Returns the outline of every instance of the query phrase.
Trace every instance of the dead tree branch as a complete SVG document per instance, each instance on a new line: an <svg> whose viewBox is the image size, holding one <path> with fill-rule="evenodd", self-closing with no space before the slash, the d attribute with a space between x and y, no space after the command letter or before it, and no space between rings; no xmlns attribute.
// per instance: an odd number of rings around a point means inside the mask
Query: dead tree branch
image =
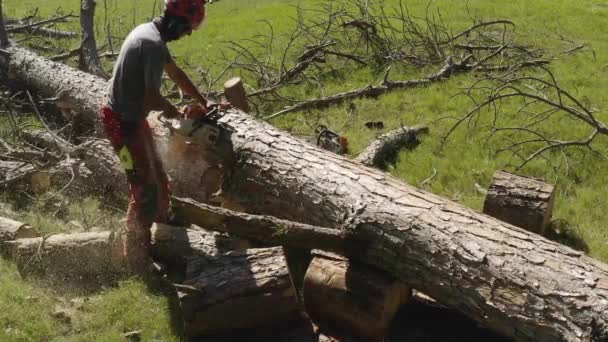
<svg viewBox="0 0 608 342"><path fill-rule="evenodd" d="M490 115L485 120L488 140L499 142L495 154L509 153L518 161L515 166L520 169L536 158L549 156L549 152L565 150L571 148L585 148L598 155L605 157L602 153L593 148L593 143L599 135L608 135L608 126L598 119L598 110L593 108L587 99L581 100L567 90L561 87L555 75L547 67L538 67L543 73L537 76L514 73L487 76L474 84L464 95L469 96L474 102L474 108L463 116L457 119L442 139L443 145L460 126L466 123L470 129L476 127L485 114ZM555 126L560 124L565 120L569 123L588 127L583 136L574 135L567 139L555 137ZM501 110L507 103L519 104L517 111L512 115ZM514 126L505 122L513 118L522 124Z"/></svg>

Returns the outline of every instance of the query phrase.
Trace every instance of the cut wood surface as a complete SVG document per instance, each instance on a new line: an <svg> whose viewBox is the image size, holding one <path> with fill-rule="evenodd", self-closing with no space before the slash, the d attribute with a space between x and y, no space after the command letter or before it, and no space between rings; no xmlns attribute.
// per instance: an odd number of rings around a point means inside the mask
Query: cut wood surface
<svg viewBox="0 0 608 342"><path fill-rule="evenodd" d="M365 243L358 251L357 259L381 269L494 330L522 341L586 340L601 341L608 339L608 266L577 251L474 211L441 197L415 188L382 172L319 149L252 117L237 111L231 111L218 122L229 134L232 153L221 163L224 174L221 192L211 197L225 205L241 208L245 211L333 229ZM30 52L15 47L7 49L11 56L8 60L14 75L25 83L48 93L63 90L63 98L92 122L105 91L105 83L100 79L43 59ZM188 184L193 190L200 184Z"/></svg>
<svg viewBox="0 0 608 342"><path fill-rule="evenodd" d="M231 105L245 112L249 112L249 106L247 100L247 95L244 88L241 78L237 77L234 77L224 83L224 93L227 100Z"/></svg>
<svg viewBox="0 0 608 342"><path fill-rule="evenodd" d="M354 160L367 166L376 167L380 169L384 169L388 163L394 162L401 148L405 148L412 147L416 145L418 138L421 134L428 133L428 127L424 126L416 126L412 127L402 127L382 135L374 141L362 152Z"/></svg>
<svg viewBox="0 0 608 342"><path fill-rule="evenodd" d="M550 222L552 214L555 194L555 190L554 186L539 179L531 178L518 175L499 170L495 173L484 203L483 213L527 230L542 235Z"/></svg>
<svg viewBox="0 0 608 342"><path fill-rule="evenodd" d="M192 334L209 334L278 323L298 317L300 310L298 306L295 291L291 283L284 255L281 247L261 248L251 248L242 240L198 229L187 229L158 224L153 228L154 250L160 260L166 260L171 267L181 264L184 271L184 277L177 289L183 312L187 333Z"/></svg>
<svg viewBox="0 0 608 342"><path fill-rule="evenodd" d="M412 290L396 279L368 266L360 264L334 254L316 250L312 252L313 258L304 279L304 301L307 313L320 324L330 322L345 327L366 341L384 341L389 328L398 310L409 298Z"/></svg>

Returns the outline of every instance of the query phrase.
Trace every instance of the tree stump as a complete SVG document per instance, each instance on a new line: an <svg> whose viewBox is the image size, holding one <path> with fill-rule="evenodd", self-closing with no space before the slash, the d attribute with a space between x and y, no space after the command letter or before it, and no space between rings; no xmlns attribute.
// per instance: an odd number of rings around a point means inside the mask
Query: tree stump
<svg viewBox="0 0 608 342"><path fill-rule="evenodd" d="M247 97L241 78L237 77L234 77L224 83L224 93L226 98L231 105L243 111L244 112L248 113L250 109L247 101Z"/></svg>
<svg viewBox="0 0 608 342"><path fill-rule="evenodd" d="M174 265L181 263L185 278L177 288L185 322L186 332L191 335L204 334L212 334L234 330L273 324L298 317L300 312L297 302L296 295L289 276L284 254L281 247L263 248L243 248L248 246L243 240L199 229L187 229L158 224L153 229L154 248L160 259L165 260Z"/></svg>
<svg viewBox="0 0 608 342"><path fill-rule="evenodd" d="M504 171L497 171L494 175L493 180L485 199L483 213L535 233L542 235L550 222L554 203L554 186L546 183L538 179L512 174Z"/></svg>
<svg viewBox="0 0 608 342"><path fill-rule="evenodd" d="M411 296L411 289L396 279L380 271L365 265L354 263L345 258L332 253L323 252L317 250L313 251L314 257L309 267L304 280L304 301L307 312L312 318L320 323L333 322L345 326L355 334L369 341L382 341L386 334L393 318L402 304L406 302Z"/></svg>

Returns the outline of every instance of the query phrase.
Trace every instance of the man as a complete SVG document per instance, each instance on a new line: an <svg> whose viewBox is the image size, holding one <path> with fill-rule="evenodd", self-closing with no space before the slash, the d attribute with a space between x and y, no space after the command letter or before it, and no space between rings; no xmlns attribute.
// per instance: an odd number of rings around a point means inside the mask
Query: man
<svg viewBox="0 0 608 342"><path fill-rule="evenodd" d="M187 94L200 104L199 112L205 113L207 108L207 99L203 97L188 77L175 63L170 55L166 43L189 35L200 26L205 18L205 0L165 0L166 7L163 15L149 23L140 25L129 34L124 42L114 68L112 80L110 80L107 103L101 108L101 116L106 133L119 156L127 175L130 199L127 214L127 230L124 253L132 270L138 273L148 273L152 264L149 254L150 244L150 228L153 222L163 222L167 220L169 203L169 196L168 182L155 146L146 118L151 110L163 111L166 118L176 118L182 114L160 94L161 81L163 70Z"/></svg>

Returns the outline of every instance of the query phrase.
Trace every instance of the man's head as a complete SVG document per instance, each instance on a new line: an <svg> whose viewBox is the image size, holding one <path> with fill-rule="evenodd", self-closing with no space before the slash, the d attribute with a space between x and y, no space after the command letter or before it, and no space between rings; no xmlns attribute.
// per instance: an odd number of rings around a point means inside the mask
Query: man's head
<svg viewBox="0 0 608 342"><path fill-rule="evenodd" d="M192 31L198 29L205 19L205 0L165 0L165 11L163 16L164 32L165 38L169 41L176 40L186 35L190 35Z"/></svg>

